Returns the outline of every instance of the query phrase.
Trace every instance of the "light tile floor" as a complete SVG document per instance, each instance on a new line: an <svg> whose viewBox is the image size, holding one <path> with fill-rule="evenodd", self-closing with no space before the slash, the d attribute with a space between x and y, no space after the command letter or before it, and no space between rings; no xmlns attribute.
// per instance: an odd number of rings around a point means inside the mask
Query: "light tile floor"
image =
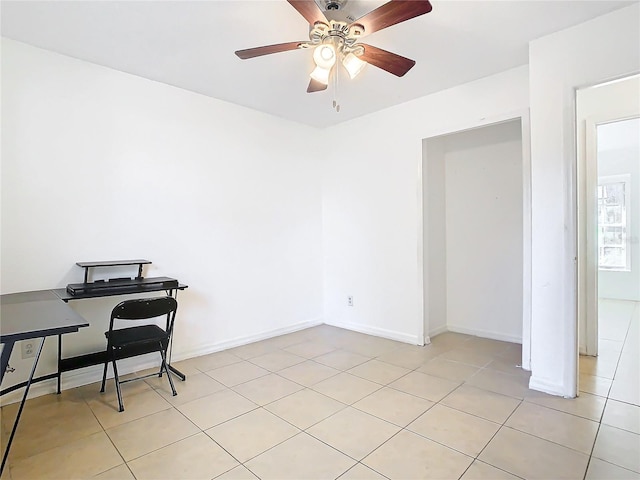
<svg viewBox="0 0 640 480"><path fill-rule="evenodd" d="M529 373L518 368L522 351L519 345L450 333L438 335L428 347L417 347L327 326L321 326L175 364L189 375L186 382L177 382L178 396L172 397L165 379L153 378L124 385L125 412L119 414L112 381L106 394L100 395L98 383L28 401L3 479L88 478L117 479L401 479L424 478L451 479L640 479L639 333L640 311L639 303L602 301L600 358L580 358L580 397L568 400L527 390ZM1 408L3 441L17 409L15 404Z"/></svg>

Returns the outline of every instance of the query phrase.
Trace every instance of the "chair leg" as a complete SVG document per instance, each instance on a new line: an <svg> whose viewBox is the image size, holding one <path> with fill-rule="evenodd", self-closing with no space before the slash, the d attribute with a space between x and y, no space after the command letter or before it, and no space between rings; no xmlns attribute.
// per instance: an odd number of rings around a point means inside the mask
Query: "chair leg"
<svg viewBox="0 0 640 480"><path fill-rule="evenodd" d="M107 374L108 362L105 362L104 366L102 382L101 386L100 393L104 393L105 392L106 378Z"/></svg>
<svg viewBox="0 0 640 480"><path fill-rule="evenodd" d="M160 353L162 358L161 371L164 369L165 372L169 381L172 391L173 396L177 395L170 372L168 370L166 362L166 351L160 349Z"/></svg>
<svg viewBox="0 0 640 480"><path fill-rule="evenodd" d="M119 412L123 412L124 410L120 386L119 378L115 359L113 359L114 378L117 394L119 406Z"/></svg>

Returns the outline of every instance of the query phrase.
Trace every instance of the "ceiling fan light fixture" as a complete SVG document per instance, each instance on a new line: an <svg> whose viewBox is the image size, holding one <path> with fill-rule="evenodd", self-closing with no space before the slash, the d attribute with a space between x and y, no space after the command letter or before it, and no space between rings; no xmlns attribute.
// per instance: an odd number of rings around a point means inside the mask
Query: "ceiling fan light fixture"
<svg viewBox="0 0 640 480"><path fill-rule="evenodd" d="M330 69L318 66L311 72L310 77L313 79L325 85L328 85L329 81Z"/></svg>
<svg viewBox="0 0 640 480"><path fill-rule="evenodd" d="M349 75L352 80L363 70L367 63L359 58L357 56L350 52L344 58L342 62Z"/></svg>
<svg viewBox="0 0 640 480"><path fill-rule="evenodd" d="M322 44L317 47L314 51L313 57L315 62L318 67L328 70L335 64L336 60L336 54L334 49L331 45L327 44Z"/></svg>

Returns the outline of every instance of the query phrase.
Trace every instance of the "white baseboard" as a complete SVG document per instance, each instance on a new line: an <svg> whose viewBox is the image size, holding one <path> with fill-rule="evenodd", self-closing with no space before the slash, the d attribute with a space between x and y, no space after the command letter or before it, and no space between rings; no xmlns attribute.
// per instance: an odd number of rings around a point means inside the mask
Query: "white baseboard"
<svg viewBox="0 0 640 480"><path fill-rule="evenodd" d="M566 395L562 385L550 381L545 379L538 378L534 375L531 375L529 383L529 388L535 390L543 392L549 394L559 396L566 397Z"/></svg>
<svg viewBox="0 0 640 480"><path fill-rule="evenodd" d="M434 337L442 333L449 331L446 325L443 325L443 326L433 329L429 332L429 336L432 337Z"/></svg>
<svg viewBox="0 0 640 480"><path fill-rule="evenodd" d="M421 336L406 334L406 333L394 331L376 327L348 322L331 322L325 321L326 324L329 325L371 335L398 341L415 345L422 345L424 340L419 337Z"/></svg>
<svg viewBox="0 0 640 480"><path fill-rule="evenodd" d="M249 336L241 337L211 345L204 346L186 351L175 351L171 354L173 362L204 355L290 333L322 324L322 318L310 320ZM63 373L61 379L61 389L66 390L102 381L103 368L102 364L81 369ZM151 354L122 360L118 362L118 371L121 376L159 366L159 359ZM57 392L57 379L52 379L30 385L28 399ZM21 388L2 397L2 405L19 402L24 394L24 389ZM108 379L113 378L112 369L108 369Z"/></svg>
<svg viewBox="0 0 640 480"><path fill-rule="evenodd" d="M522 344L522 336L508 335L498 332L488 330L471 328L448 324L446 327L447 330L452 332L465 334L507 342L514 343Z"/></svg>
<svg viewBox="0 0 640 480"><path fill-rule="evenodd" d="M205 345L192 349L184 351L180 350L175 350L172 354L172 361L178 361L209 354L252 343L278 336L283 335L323 324L322 318L320 317L315 319L309 320L284 327L247 336L239 337L210 345Z"/></svg>

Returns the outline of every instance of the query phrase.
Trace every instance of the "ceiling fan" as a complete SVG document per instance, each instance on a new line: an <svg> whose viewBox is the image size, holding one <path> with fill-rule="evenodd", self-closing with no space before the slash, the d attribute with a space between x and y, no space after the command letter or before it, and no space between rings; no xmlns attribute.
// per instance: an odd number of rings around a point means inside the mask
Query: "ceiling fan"
<svg viewBox="0 0 640 480"><path fill-rule="evenodd" d="M354 21L343 15L336 15L337 11L341 10L348 0L320 0L325 4L326 12L322 11L314 0L287 0L309 23L309 40L284 43L239 50L234 53L240 58L245 59L292 50L314 48L313 58L316 66L310 75L311 79L307 89L308 93L326 90L335 65L339 60L353 79L364 67L368 63L400 77L404 75L415 65L415 61L385 50L360 42L361 37L430 12L433 8L428 0L391 0Z"/></svg>

